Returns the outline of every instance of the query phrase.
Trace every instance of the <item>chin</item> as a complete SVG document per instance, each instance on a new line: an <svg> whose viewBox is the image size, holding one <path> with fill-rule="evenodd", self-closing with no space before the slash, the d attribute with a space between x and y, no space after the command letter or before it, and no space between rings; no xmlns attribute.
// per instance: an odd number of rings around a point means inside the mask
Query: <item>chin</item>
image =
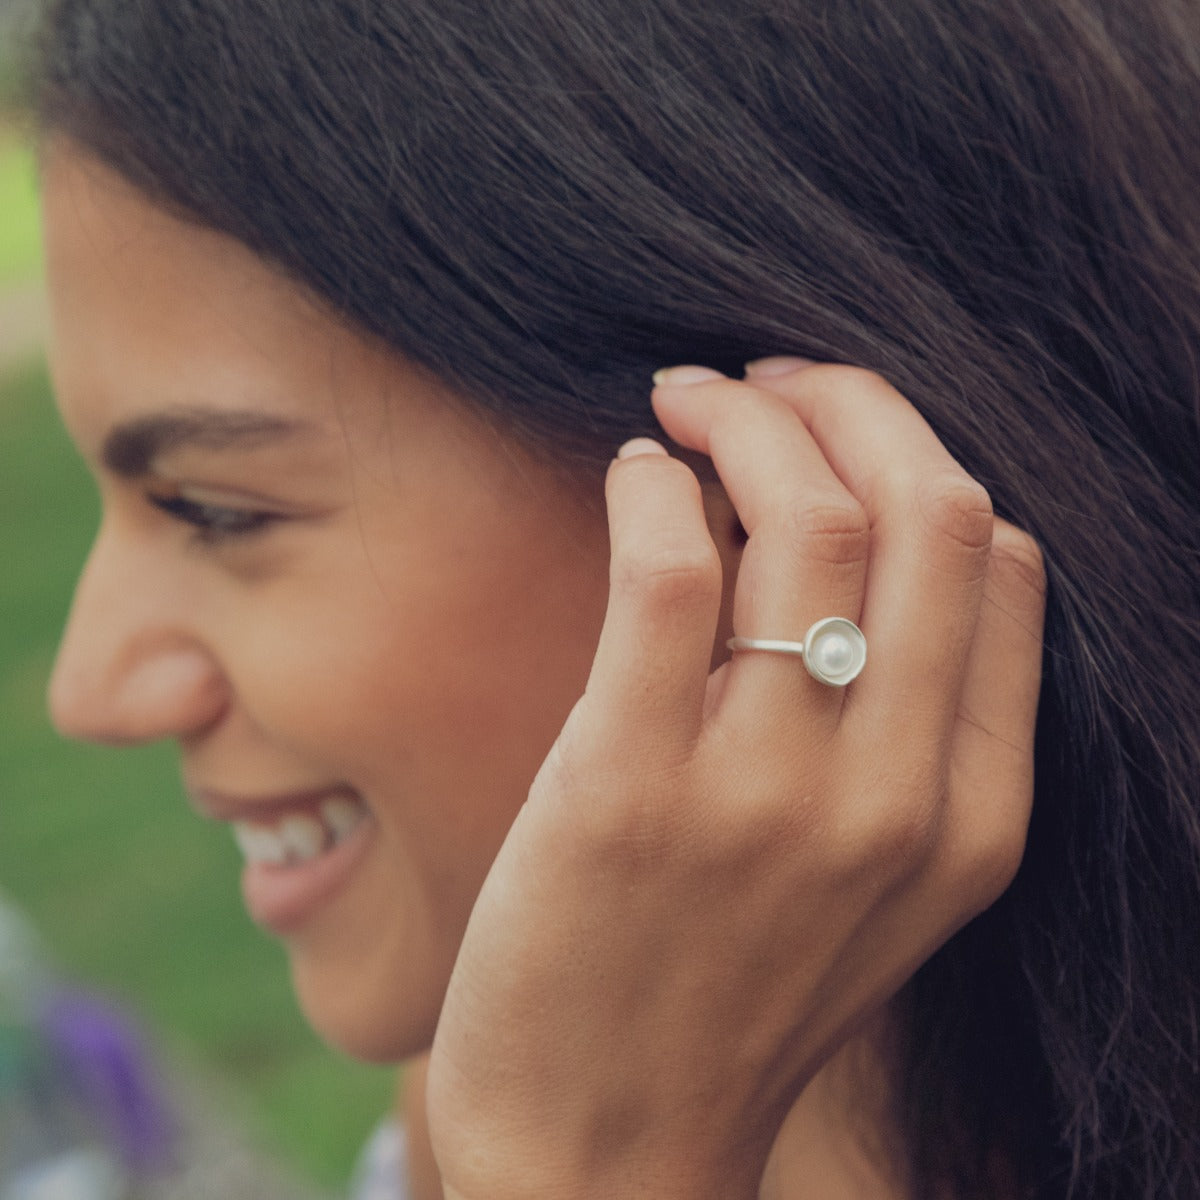
<svg viewBox="0 0 1200 1200"><path fill-rule="evenodd" d="M362 980L351 978L330 978L328 974L307 969L304 961L292 959L292 980L300 1007L307 1021L322 1040L351 1058L374 1065L397 1064L429 1049L436 1029L444 988L434 996L418 986L367 987Z"/></svg>

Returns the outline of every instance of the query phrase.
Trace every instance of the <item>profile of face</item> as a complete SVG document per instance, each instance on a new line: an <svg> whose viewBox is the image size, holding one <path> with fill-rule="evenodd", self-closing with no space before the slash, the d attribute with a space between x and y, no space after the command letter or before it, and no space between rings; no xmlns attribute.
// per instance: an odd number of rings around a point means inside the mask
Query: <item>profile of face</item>
<svg viewBox="0 0 1200 1200"><path fill-rule="evenodd" d="M52 324L51 366L63 419L98 481L104 515L80 583L50 687L52 718L66 735L118 745L168 737L179 745L186 789L201 814L231 822L247 857L243 889L251 915L285 942L302 1008L321 1034L358 1057L395 1060L428 1045L472 902L534 775L586 681L607 595L607 534L599 485L570 484L499 434L423 373L344 326L236 241L172 217L78 148L64 141L45 150L44 203Z"/></svg>

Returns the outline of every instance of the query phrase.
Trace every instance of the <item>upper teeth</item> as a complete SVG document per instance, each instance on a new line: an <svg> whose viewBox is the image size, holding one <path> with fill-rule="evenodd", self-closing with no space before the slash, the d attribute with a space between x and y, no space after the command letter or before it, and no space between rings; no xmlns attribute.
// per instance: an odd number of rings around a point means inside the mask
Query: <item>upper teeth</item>
<svg viewBox="0 0 1200 1200"><path fill-rule="evenodd" d="M362 803L344 796L325 799L314 814L292 814L271 825L242 821L233 823L234 836L247 862L277 864L304 862L313 858L346 839L366 818L366 808Z"/></svg>

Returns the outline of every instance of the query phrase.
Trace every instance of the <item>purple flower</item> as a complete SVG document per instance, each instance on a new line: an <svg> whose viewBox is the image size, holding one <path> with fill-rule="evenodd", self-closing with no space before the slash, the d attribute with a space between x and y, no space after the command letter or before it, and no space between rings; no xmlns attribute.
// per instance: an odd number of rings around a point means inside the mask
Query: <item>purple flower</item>
<svg viewBox="0 0 1200 1200"><path fill-rule="evenodd" d="M170 1161L177 1125L143 1040L131 1021L115 1008L84 991L58 987L45 994L39 1021L49 1046L64 1067L81 1105L86 1109L131 1173L144 1174L166 1165Z"/></svg>

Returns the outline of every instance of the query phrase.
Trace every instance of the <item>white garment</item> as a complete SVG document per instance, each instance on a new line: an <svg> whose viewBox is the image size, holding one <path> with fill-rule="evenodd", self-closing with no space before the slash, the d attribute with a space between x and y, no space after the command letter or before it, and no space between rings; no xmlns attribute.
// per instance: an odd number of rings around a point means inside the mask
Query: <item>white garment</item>
<svg viewBox="0 0 1200 1200"><path fill-rule="evenodd" d="M384 1119L376 1129L360 1155L351 1186L350 1200L411 1200L408 1188L408 1166L407 1143L404 1128L392 1119Z"/></svg>

